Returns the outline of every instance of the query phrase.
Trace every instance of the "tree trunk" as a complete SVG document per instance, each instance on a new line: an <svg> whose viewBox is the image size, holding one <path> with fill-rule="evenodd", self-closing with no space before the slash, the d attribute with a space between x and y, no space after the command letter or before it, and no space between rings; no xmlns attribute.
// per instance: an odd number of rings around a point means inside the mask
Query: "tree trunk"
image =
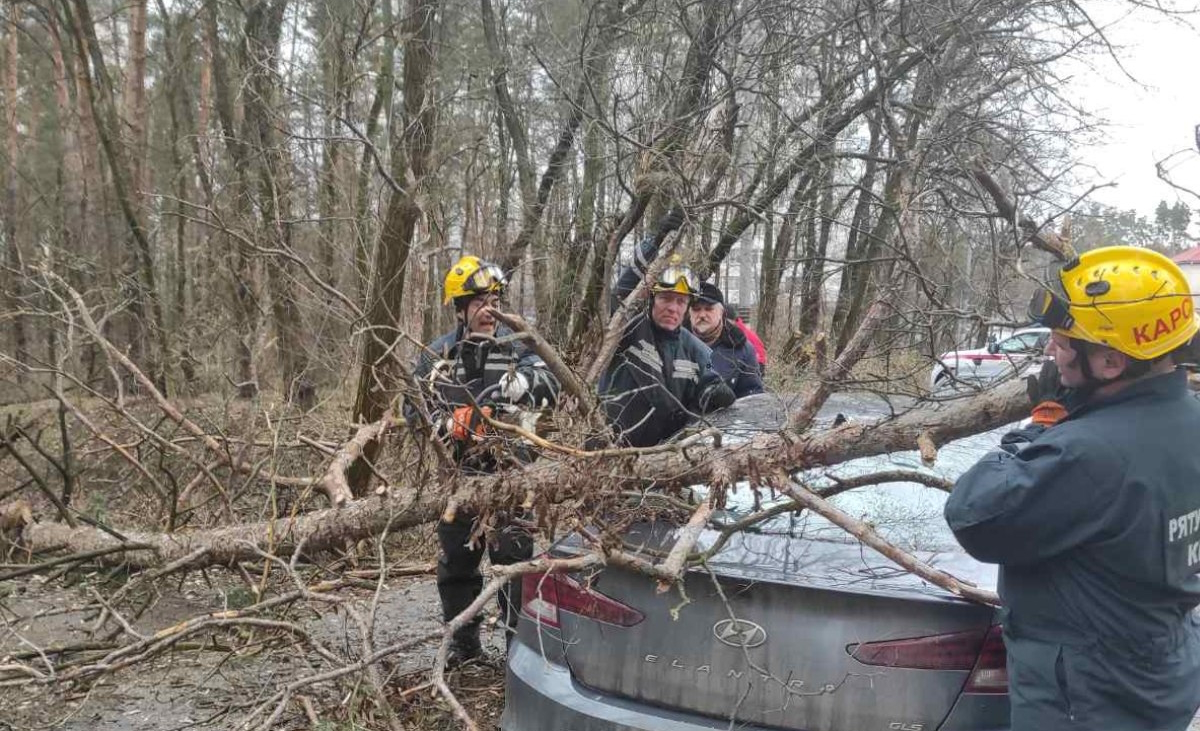
<svg viewBox="0 0 1200 731"><path fill-rule="evenodd" d="M584 118L590 91L594 92L609 64L612 40L623 12L618 2L607 2L599 12L595 40L589 40L592 34L584 33L580 55L584 60L580 80L568 103L568 112L535 193L526 132L522 126L508 91L505 69L508 62L499 45L490 0L481 0L485 34L497 68L493 80L496 96L517 157L517 164L523 203L522 229L509 247L505 248L501 266L508 272L519 266L537 231L552 193L568 165L578 129ZM556 301L551 287L551 292L544 292L538 286L539 316L545 320ZM545 265L540 256L535 266L537 283L546 283Z"/></svg>
<svg viewBox="0 0 1200 731"><path fill-rule="evenodd" d="M287 128L286 118L278 112L277 85L279 46L287 0L268 0L247 8L245 15L244 65L248 81L244 105L244 139L253 140L256 146L257 207L259 211L259 235L269 248L286 251L292 250L290 225L292 176L288 151L278 138L278 130ZM283 255L267 258L266 266L272 313L276 330L282 391L287 401L309 410L315 403L315 386L309 375L308 345L304 339L302 318L293 288L293 263Z"/></svg>
<svg viewBox="0 0 1200 731"><path fill-rule="evenodd" d="M128 54L124 68L124 83L121 96L120 125L110 131L124 151L128 166L128 196L139 220L146 221L146 212L144 204L146 187L145 173L147 110L145 88L146 60L146 0L134 0L129 4L128 35ZM135 362L146 363L154 343L148 342L147 331L154 332L147 322L149 313L143 298L135 293L129 312L120 314L128 329L128 336ZM139 270L154 269L153 260L144 264L145 255L134 245L127 260L125 275L129 281L137 282ZM165 374L169 369L165 352L167 335L165 318L161 325L164 351L157 366ZM164 382L156 377L156 382L161 388ZM153 295L156 299L160 296L156 290ZM117 22L114 14L114 29Z"/></svg>
<svg viewBox="0 0 1200 731"><path fill-rule="evenodd" d="M368 211L369 203L371 199L370 174L375 164L384 164L383 160L376 161L374 153L384 154L377 144L380 114L382 110L390 120L394 82L394 62L397 37L392 18L392 0L381 0L381 22L383 29L383 47L380 52L379 69L372 102L366 118L365 136L367 140L359 162L358 183L356 187L355 217L356 227L355 237L354 266L357 298L360 303L365 303L369 289L370 277L371 249L369 243L374 231Z"/></svg>
<svg viewBox="0 0 1200 731"><path fill-rule="evenodd" d="M552 334L562 342L574 342L576 328L589 317L582 304L599 298L590 291L593 286L590 275L604 253L596 248L596 242L603 239L598 235L597 208L600 184L605 165L603 157L603 143L599 124L590 124L585 128L583 144L583 168L582 185L576 215L576 235L568 249L567 266L568 270L559 289L558 311L570 313L567 318L553 318L560 331Z"/></svg>
<svg viewBox="0 0 1200 731"><path fill-rule="evenodd" d="M122 123L113 98L114 87L98 43L88 4L85 0L62 0L64 13L70 21L76 48L77 59L82 69L81 78L104 153L110 165L113 191L134 241L135 281L131 309L139 329L147 325L155 355L146 369L158 387L165 388L168 347L165 340L165 326L155 271L152 247L148 232L143 223L126 149L119 136ZM142 338L136 337L130 345L138 346Z"/></svg>
<svg viewBox="0 0 1200 731"><path fill-rule="evenodd" d="M877 159L882 151L881 125L875 114L867 117L870 139L864 171L857 184L857 200L847 238L846 253L830 330L837 352L841 352L855 328L855 324L848 319L851 306L856 297L862 297L861 280L869 275L873 262L866 260L870 241L867 229L870 219L870 213L875 196L874 188L878 169Z"/></svg>
<svg viewBox="0 0 1200 731"><path fill-rule="evenodd" d="M239 132L234 106L234 86L219 39L217 0L205 0L205 38L210 52L214 101L234 175L234 184L230 193L235 222L247 226L251 220L250 199L251 186L248 178L249 152ZM253 348L258 336L259 316L259 302L256 272L242 244L228 232L224 237L226 243L224 257L229 260L231 300L234 322L233 345L236 363L235 382L239 398L252 399L260 392Z"/></svg>
<svg viewBox="0 0 1200 731"><path fill-rule="evenodd" d="M157 0L164 36L163 46L168 66L167 78L171 80L167 89L167 102L171 134L171 158L175 190L174 265L171 270L170 295L171 333L185 332L188 313L187 300L188 266L187 243L187 218L190 214L187 204L188 178L184 152L180 148L185 138L181 117L187 118L189 101L186 90L189 80L179 63L178 28L166 9L164 0ZM195 377L195 367L186 337L182 342L177 342L180 352L180 365L185 381L190 383ZM195 141L198 136L192 129L188 135ZM205 196L211 207L211 195Z"/></svg>
<svg viewBox="0 0 1200 731"><path fill-rule="evenodd" d="M789 207L780 226L773 245L764 247L761 271L761 295L756 326L758 332L767 338L773 332L779 305L780 289L784 271L788 270L788 263L796 236L796 223L810 184L806 180L796 185L790 200ZM786 304L790 309L790 299Z"/></svg>
<svg viewBox="0 0 1200 731"><path fill-rule="evenodd" d="M29 346L26 319L21 313L28 305L24 300L24 278L18 228L18 165L20 146L20 128L18 110L18 78L20 19L20 4L11 3L9 21L6 25L4 74L6 149L4 219L4 241L7 252L7 282L4 288L9 312L16 313L12 320L12 337L15 357L22 365L29 362ZM16 377L23 380L24 374L19 370Z"/></svg>
<svg viewBox="0 0 1200 731"><path fill-rule="evenodd" d="M404 105L402 131L393 152L393 177L410 182L402 192L393 192L376 249L374 279L366 322L371 331L363 337L362 356L353 419L361 423L374 423L387 411L393 389L392 366L385 360L407 319L403 299L405 277L417 223L423 213L420 200L427 184L436 124L435 83L436 47L433 41L439 0L409 0L409 10L401 34L408 39L404 56L403 79ZM357 494L362 494L371 471L364 461L373 460L379 444L373 440L364 451L364 457L351 469L350 484Z"/></svg>
<svg viewBox="0 0 1200 731"><path fill-rule="evenodd" d="M506 54L501 45L494 12L490 0L481 0L481 18L485 39L493 66L492 85L500 112L501 119L508 133L517 162L517 170L523 208L527 208L533 204L535 192L533 167L530 158L527 131L519 116L509 91L507 77L509 62ZM516 268L506 265L507 269Z"/></svg>
<svg viewBox="0 0 1200 731"><path fill-rule="evenodd" d="M801 291L799 329L805 336L815 335L820 327L821 314L823 310L823 287L825 272L824 267L830 234L834 220L832 162L828 155L833 149L829 145L823 155L818 157L817 163L821 168L814 190L815 207L816 213L806 241Z"/></svg>
<svg viewBox="0 0 1200 731"><path fill-rule="evenodd" d="M131 0L129 4L129 54L125 77L124 102L124 117L128 130L130 154L129 158L131 193L140 212L147 185L146 174L147 107L145 87L146 59L147 0ZM162 21L167 22L168 18L164 17Z"/></svg>
<svg viewBox="0 0 1200 731"><path fill-rule="evenodd" d="M268 522L242 524L210 530L159 534L124 532L130 549L107 560L137 568L163 565L204 550L193 558L194 566L223 565L260 558L259 549L286 556L302 542L306 552L324 551L389 530L395 531L436 520L449 505L477 511L510 508L532 499L547 515L551 506L573 502L577 504L598 499L596 474L611 475L604 492L614 494L623 489L639 490L649 483L664 491L696 484L725 484L752 476L790 473L798 469L839 464L849 460L913 448L919 441L936 445L1011 423L1028 414L1029 405L1023 382L1014 381L937 411L920 409L883 422L852 422L828 431L799 435L764 434L739 445L665 452L621 458L619 469L606 458L578 457L542 461L523 469L520 481L505 473L472 477L431 485L412 485L394 491L384 498L357 499L336 507ZM54 522L27 523L18 545L36 552L61 549L76 552L118 548L120 540L92 527L71 528Z"/></svg>
<svg viewBox="0 0 1200 731"><path fill-rule="evenodd" d="M323 134L321 170L319 176L320 259L323 279L332 287L338 287L339 270L337 264L340 258L339 246L343 238L341 195L338 178L342 173L344 145L339 139L340 117L348 117L348 103L353 89L351 83L352 63L348 56L347 11L349 4L330 3L318 5L314 12L322 73L322 112Z"/></svg>

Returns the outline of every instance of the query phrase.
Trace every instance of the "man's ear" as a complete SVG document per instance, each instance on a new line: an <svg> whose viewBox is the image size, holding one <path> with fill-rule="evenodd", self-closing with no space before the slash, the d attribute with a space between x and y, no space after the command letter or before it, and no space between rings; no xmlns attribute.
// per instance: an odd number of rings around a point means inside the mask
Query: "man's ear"
<svg viewBox="0 0 1200 731"><path fill-rule="evenodd" d="M1131 359L1126 355L1108 347L1102 348L1093 348L1091 366L1095 375L1102 380L1110 380L1119 377L1129 367Z"/></svg>

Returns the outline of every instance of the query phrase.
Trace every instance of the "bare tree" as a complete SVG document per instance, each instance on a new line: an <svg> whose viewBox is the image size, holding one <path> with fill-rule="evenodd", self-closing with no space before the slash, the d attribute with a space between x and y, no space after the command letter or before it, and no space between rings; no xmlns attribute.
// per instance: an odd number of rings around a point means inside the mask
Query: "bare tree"
<svg viewBox="0 0 1200 731"><path fill-rule="evenodd" d="M353 413L356 422L369 423L379 420L389 408L394 381L390 375L399 328L407 320L403 298L406 272L422 212L422 193L426 184L437 121L437 111L433 96L436 55L433 41L439 6L437 0L410 0L402 34L408 39L405 47L403 81L404 105L400 134L393 150L393 178L404 181L403 188L393 193L375 251L374 275L362 342L362 361ZM363 453L364 464L356 468L352 483L361 491L370 473L367 465L379 448L373 443Z"/></svg>

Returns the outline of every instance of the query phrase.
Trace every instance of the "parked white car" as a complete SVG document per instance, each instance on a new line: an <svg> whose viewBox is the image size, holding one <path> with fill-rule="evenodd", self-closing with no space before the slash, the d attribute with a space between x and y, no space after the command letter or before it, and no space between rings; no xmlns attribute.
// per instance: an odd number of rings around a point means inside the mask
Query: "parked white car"
<svg viewBox="0 0 1200 731"><path fill-rule="evenodd" d="M1032 327L1018 330L1011 335L991 342L984 348L958 350L942 354L934 365L930 377L930 387L934 390L949 387L958 382L980 384L996 380L1022 370L1031 364L1042 360L1044 349L1050 335L1050 328Z"/></svg>

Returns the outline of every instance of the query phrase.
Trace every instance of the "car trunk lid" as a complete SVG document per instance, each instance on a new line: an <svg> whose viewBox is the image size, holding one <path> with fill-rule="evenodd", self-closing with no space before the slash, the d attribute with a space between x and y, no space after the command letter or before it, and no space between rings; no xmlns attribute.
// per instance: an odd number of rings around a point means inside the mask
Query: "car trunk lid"
<svg viewBox="0 0 1200 731"><path fill-rule="evenodd" d="M645 576L614 569L575 579L600 595L639 612L643 619L627 627L565 611L559 613L568 665L575 679L587 687L651 704L751 724L809 731L831 731L849 728L934 729L947 715L970 677L972 661L942 662L938 643L958 642L948 653L978 653L992 620L992 609L958 601L852 544L779 536L736 535L706 571L690 571L682 588L662 593ZM935 637L953 639L917 643L926 650L928 670L907 667L913 644L890 645L885 641ZM662 544L669 539L670 528L645 525L629 537L631 542Z"/></svg>

